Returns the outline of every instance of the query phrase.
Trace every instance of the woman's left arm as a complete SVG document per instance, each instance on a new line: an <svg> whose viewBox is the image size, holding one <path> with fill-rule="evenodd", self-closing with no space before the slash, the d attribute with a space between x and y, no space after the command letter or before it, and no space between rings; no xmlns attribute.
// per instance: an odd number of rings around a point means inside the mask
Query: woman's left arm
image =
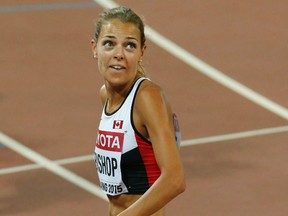
<svg viewBox="0 0 288 216"><path fill-rule="evenodd" d="M119 216L149 216L161 209L170 201L185 190L185 181L184 172L175 138L175 133L173 123L173 114L166 98L161 88L150 82L141 88L136 98L135 108L148 133L150 139L152 143L155 156L158 165L161 171L161 175L144 195L126 210L119 214Z"/></svg>

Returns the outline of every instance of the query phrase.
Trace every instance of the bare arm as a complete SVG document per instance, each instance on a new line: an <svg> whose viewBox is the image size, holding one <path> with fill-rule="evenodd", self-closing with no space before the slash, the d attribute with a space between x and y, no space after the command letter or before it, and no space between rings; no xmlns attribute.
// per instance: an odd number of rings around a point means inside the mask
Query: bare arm
<svg viewBox="0 0 288 216"><path fill-rule="evenodd" d="M172 112L168 103L161 89L154 84L149 82L139 92L136 100L135 109L137 109L137 113L148 133L150 139L152 143L156 160L161 171L161 175L146 193L138 200L126 210L119 214L119 216L149 216L161 209L170 201L179 194L183 192L185 188L185 184L184 173L175 139L175 136L173 124Z"/></svg>

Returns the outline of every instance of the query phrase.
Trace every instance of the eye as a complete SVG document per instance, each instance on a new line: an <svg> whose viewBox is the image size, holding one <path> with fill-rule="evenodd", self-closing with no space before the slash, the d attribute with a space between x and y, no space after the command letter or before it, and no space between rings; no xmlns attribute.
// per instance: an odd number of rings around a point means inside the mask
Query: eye
<svg viewBox="0 0 288 216"><path fill-rule="evenodd" d="M103 42L103 46L106 48L111 48L113 46L113 42L109 40L107 40Z"/></svg>
<svg viewBox="0 0 288 216"><path fill-rule="evenodd" d="M127 46L125 46L129 49L136 49L137 45L135 43L131 42L127 43Z"/></svg>

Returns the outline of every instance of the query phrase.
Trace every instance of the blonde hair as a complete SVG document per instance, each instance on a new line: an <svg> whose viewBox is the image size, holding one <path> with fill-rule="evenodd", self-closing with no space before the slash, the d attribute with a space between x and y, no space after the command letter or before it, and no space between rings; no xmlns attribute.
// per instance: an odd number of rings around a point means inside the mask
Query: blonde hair
<svg viewBox="0 0 288 216"><path fill-rule="evenodd" d="M147 74L145 69L141 62L139 62L138 65L137 71L137 75L141 77L147 77Z"/></svg>

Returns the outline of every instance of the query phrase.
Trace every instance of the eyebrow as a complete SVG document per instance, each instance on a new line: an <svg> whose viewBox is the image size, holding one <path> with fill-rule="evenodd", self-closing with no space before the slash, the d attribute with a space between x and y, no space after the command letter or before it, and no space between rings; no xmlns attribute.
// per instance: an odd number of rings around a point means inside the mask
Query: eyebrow
<svg viewBox="0 0 288 216"><path fill-rule="evenodd" d="M105 35L102 37L107 38L117 38L115 36L111 35Z"/></svg>
<svg viewBox="0 0 288 216"><path fill-rule="evenodd" d="M102 37L107 38L114 39L117 38L113 35L105 35ZM135 40L138 41L135 37L129 36L128 35L125 39L131 40Z"/></svg>
<svg viewBox="0 0 288 216"><path fill-rule="evenodd" d="M135 37L129 36L128 35L127 39L134 40L138 41Z"/></svg>

